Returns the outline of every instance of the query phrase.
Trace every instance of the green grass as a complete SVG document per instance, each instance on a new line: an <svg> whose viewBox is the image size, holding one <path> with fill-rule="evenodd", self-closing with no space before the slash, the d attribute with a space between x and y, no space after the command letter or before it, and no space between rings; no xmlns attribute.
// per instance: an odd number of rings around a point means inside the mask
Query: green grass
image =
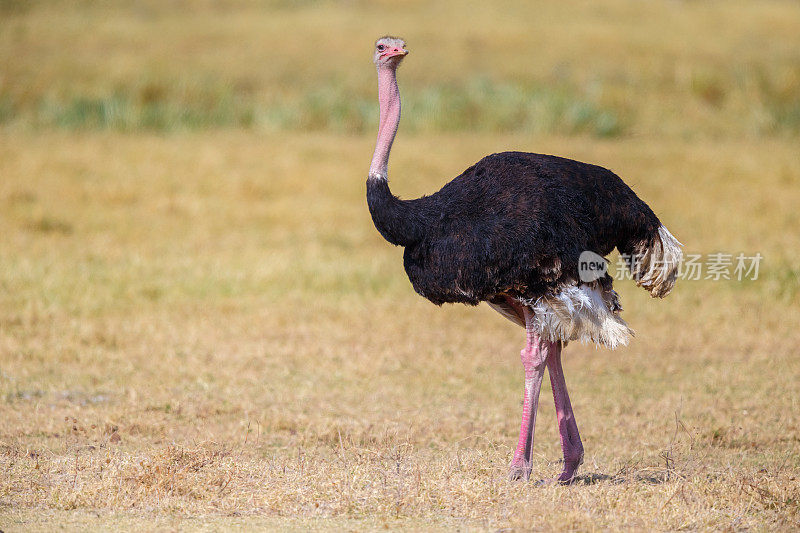
<svg viewBox="0 0 800 533"><path fill-rule="evenodd" d="M377 129L377 121L374 95L352 96L356 88L333 84L279 101L261 102L228 86L199 85L191 88L181 88L179 83L167 84L144 84L141 88L119 89L109 96L76 96L60 100L50 96L33 103L30 108L15 104L8 96L0 112L0 123L12 127L21 125L36 129L143 131L166 132L228 128L270 131L328 131L347 134L362 134ZM585 133L601 137L616 136L624 131L622 120L613 110L602 108L589 97L572 94L570 90L538 86L526 86L492 82L486 78L476 78L459 85L431 85L418 94L410 93L404 104L404 128L412 133L468 131L578 134Z"/></svg>
<svg viewBox="0 0 800 533"><path fill-rule="evenodd" d="M323 88L303 87L279 98L256 95L249 87L237 87L233 80L197 81L188 85L181 80L160 79L138 86L120 86L105 94L46 94L34 97L14 95L10 88L0 95L0 126L40 129L142 131L170 131L240 128L268 131L325 131L350 134L362 134L375 129L377 122L373 95L362 86L354 86L335 79L322 81ZM444 84L433 80L422 87L411 85L404 92L404 129L411 133L464 131L505 133L520 132L547 134L587 134L598 137L619 136L643 129L646 125L630 102L604 96L606 92L633 95L637 87L600 78L581 87L572 83L550 79L513 83L474 74L466 79ZM686 98L707 111L724 116L745 112L745 117L738 117L735 134L800 135L800 70L799 66L786 72L765 70L756 67L735 72L698 71L691 74L688 88L672 87L675 92L687 92ZM690 131L694 134L712 134L711 128L700 125Z"/></svg>

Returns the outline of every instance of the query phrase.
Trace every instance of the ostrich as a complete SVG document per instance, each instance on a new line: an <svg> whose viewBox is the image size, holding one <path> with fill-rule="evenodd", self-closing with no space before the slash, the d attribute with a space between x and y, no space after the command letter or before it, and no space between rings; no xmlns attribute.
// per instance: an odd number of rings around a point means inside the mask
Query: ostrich
<svg viewBox="0 0 800 533"><path fill-rule="evenodd" d="M567 391L561 360L562 347L572 340L595 343L612 349L626 344L634 333L620 316L621 306L610 276L604 271L591 280L580 274L579 259L586 250L604 258L616 247L626 260L634 280L654 297L664 297L673 288L682 256L681 246L647 205L614 173L602 167L553 156L519 152L502 152L485 157L431 195L404 201L392 194L387 182L389 153L399 124L401 106L395 71L408 52L401 38L386 36L376 40L373 60L377 68L380 117L377 141L367 180L367 202L375 227L389 243L404 247L404 268L416 292L437 305L457 302L472 305L484 302L526 330L526 344L521 353L524 375L523 411L518 443L510 467L509 478L529 480L538 400L545 367L550 373L564 463L556 482L570 483L583 461L584 451Z"/></svg>

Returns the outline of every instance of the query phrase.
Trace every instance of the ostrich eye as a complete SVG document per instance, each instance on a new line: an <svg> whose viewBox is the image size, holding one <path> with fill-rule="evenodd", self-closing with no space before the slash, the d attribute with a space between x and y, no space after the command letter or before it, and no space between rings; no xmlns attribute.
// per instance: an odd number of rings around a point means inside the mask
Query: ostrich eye
<svg viewBox="0 0 800 533"><path fill-rule="evenodd" d="M381 44L377 46L377 50L380 52L384 51L384 50L386 47L382 44Z"/></svg>

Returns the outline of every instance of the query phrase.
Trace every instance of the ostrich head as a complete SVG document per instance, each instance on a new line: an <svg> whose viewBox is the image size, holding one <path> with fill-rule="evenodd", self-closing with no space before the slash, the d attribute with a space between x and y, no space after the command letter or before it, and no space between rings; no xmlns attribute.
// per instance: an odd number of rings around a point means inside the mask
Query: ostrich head
<svg viewBox="0 0 800 533"><path fill-rule="evenodd" d="M400 38L389 36L385 36L380 38L376 41L373 60L377 68L387 67L396 68L408 52L405 48L405 41Z"/></svg>

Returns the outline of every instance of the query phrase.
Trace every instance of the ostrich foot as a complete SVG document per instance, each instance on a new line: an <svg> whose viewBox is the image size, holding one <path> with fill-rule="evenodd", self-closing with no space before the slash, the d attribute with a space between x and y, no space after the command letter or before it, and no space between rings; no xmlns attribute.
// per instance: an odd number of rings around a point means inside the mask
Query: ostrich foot
<svg viewBox="0 0 800 533"><path fill-rule="evenodd" d="M509 469L509 481L516 481L521 480L524 481L528 481L530 477L532 468L530 462L521 459L519 460L513 460Z"/></svg>
<svg viewBox="0 0 800 533"><path fill-rule="evenodd" d="M561 474L553 481L556 483L566 485L574 482L578 469L583 463L583 454L582 452L575 458L565 459L563 468Z"/></svg>
<svg viewBox="0 0 800 533"><path fill-rule="evenodd" d="M566 485L567 484L571 484L575 479L576 474L579 467L583 462L582 458L577 461L573 461L565 462L564 468L559 476L555 480L557 483Z"/></svg>

